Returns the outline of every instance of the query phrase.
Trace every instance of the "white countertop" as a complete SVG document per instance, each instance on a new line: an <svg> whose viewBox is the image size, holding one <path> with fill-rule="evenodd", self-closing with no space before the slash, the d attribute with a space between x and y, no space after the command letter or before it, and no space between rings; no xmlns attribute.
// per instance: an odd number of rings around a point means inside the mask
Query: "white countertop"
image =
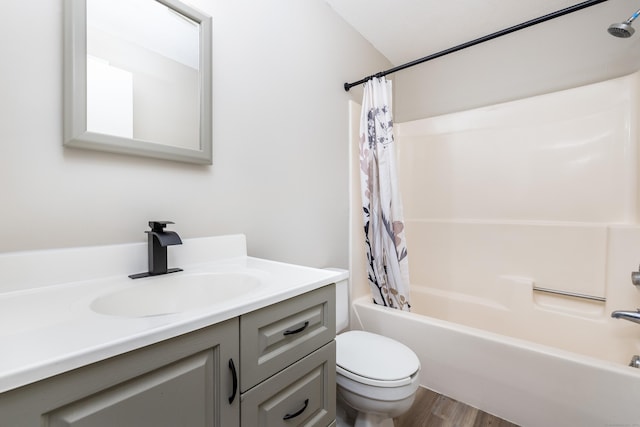
<svg viewBox="0 0 640 427"><path fill-rule="evenodd" d="M346 278L348 273L299 266L249 257L245 255L225 257L218 253L212 261L178 266L185 271L169 275L177 280L183 275L205 272L239 272L257 277L261 286L247 294L218 304L197 308L181 313L143 317L125 317L100 314L91 310L90 303L96 298L106 294L157 279L153 277L133 280L122 274L114 276L63 283L0 293L0 393L61 373L157 342L199 329L287 299Z"/></svg>

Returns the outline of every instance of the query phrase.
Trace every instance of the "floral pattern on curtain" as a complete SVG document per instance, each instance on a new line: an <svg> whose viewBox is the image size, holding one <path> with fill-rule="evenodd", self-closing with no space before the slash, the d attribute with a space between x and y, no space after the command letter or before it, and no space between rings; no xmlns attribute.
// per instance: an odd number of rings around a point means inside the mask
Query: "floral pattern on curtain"
<svg viewBox="0 0 640 427"><path fill-rule="evenodd" d="M360 125L360 171L365 240L368 266L368 277L374 302L377 304L408 311L410 310L408 262L402 204L398 186L396 168L396 159L391 106L391 82L382 77L372 79L365 83Z"/></svg>

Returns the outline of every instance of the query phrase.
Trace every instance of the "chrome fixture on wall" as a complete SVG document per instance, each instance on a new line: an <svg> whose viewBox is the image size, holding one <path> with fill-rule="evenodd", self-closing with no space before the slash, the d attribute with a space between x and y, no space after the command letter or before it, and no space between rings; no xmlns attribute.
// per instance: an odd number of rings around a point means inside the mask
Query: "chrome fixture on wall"
<svg viewBox="0 0 640 427"><path fill-rule="evenodd" d="M640 323L640 309L635 310L637 311L618 310L611 313L611 317L613 318L617 318L627 320L636 323Z"/></svg>
<svg viewBox="0 0 640 427"><path fill-rule="evenodd" d="M636 286L640 286L640 268L639 266L639 271L633 271L631 274L631 278L632 284Z"/></svg>
<svg viewBox="0 0 640 427"><path fill-rule="evenodd" d="M630 17L625 21L621 23L616 23L609 25L608 32L612 35L616 37L623 38L627 38L633 35L635 31L631 24L634 20L640 16L640 10L638 10Z"/></svg>

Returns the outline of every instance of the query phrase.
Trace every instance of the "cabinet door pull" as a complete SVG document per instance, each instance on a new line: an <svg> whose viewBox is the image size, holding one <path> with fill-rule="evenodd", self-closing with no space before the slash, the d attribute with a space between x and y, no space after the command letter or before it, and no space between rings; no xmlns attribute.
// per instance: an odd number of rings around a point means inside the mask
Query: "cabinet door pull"
<svg viewBox="0 0 640 427"><path fill-rule="evenodd" d="M296 412L292 414L286 414L283 418L283 420L288 420L296 417L302 414L306 409L308 407L309 399L306 399L304 402L304 406L299 410Z"/></svg>
<svg viewBox="0 0 640 427"><path fill-rule="evenodd" d="M287 330L283 332L284 337L285 336L299 333L306 329L308 327L309 323L309 321L305 321L303 325L299 328L294 330Z"/></svg>
<svg viewBox="0 0 640 427"><path fill-rule="evenodd" d="M232 376L232 394L228 397L229 404L231 404L236 396L238 384L237 372L234 363L232 359L229 359L229 361L228 365L230 370L231 370Z"/></svg>

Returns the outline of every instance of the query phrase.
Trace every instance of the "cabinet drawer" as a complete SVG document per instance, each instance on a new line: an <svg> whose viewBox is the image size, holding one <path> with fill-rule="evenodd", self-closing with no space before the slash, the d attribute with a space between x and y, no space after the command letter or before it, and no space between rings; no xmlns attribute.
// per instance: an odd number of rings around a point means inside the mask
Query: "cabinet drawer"
<svg viewBox="0 0 640 427"><path fill-rule="evenodd" d="M335 341L330 343L255 387L241 396L241 426L261 427L328 426L335 420L336 405L335 378Z"/></svg>
<svg viewBox="0 0 640 427"><path fill-rule="evenodd" d="M244 315L240 319L241 376L240 381L240 390L244 392L332 340L335 336L335 285L329 285L302 295Z"/></svg>

